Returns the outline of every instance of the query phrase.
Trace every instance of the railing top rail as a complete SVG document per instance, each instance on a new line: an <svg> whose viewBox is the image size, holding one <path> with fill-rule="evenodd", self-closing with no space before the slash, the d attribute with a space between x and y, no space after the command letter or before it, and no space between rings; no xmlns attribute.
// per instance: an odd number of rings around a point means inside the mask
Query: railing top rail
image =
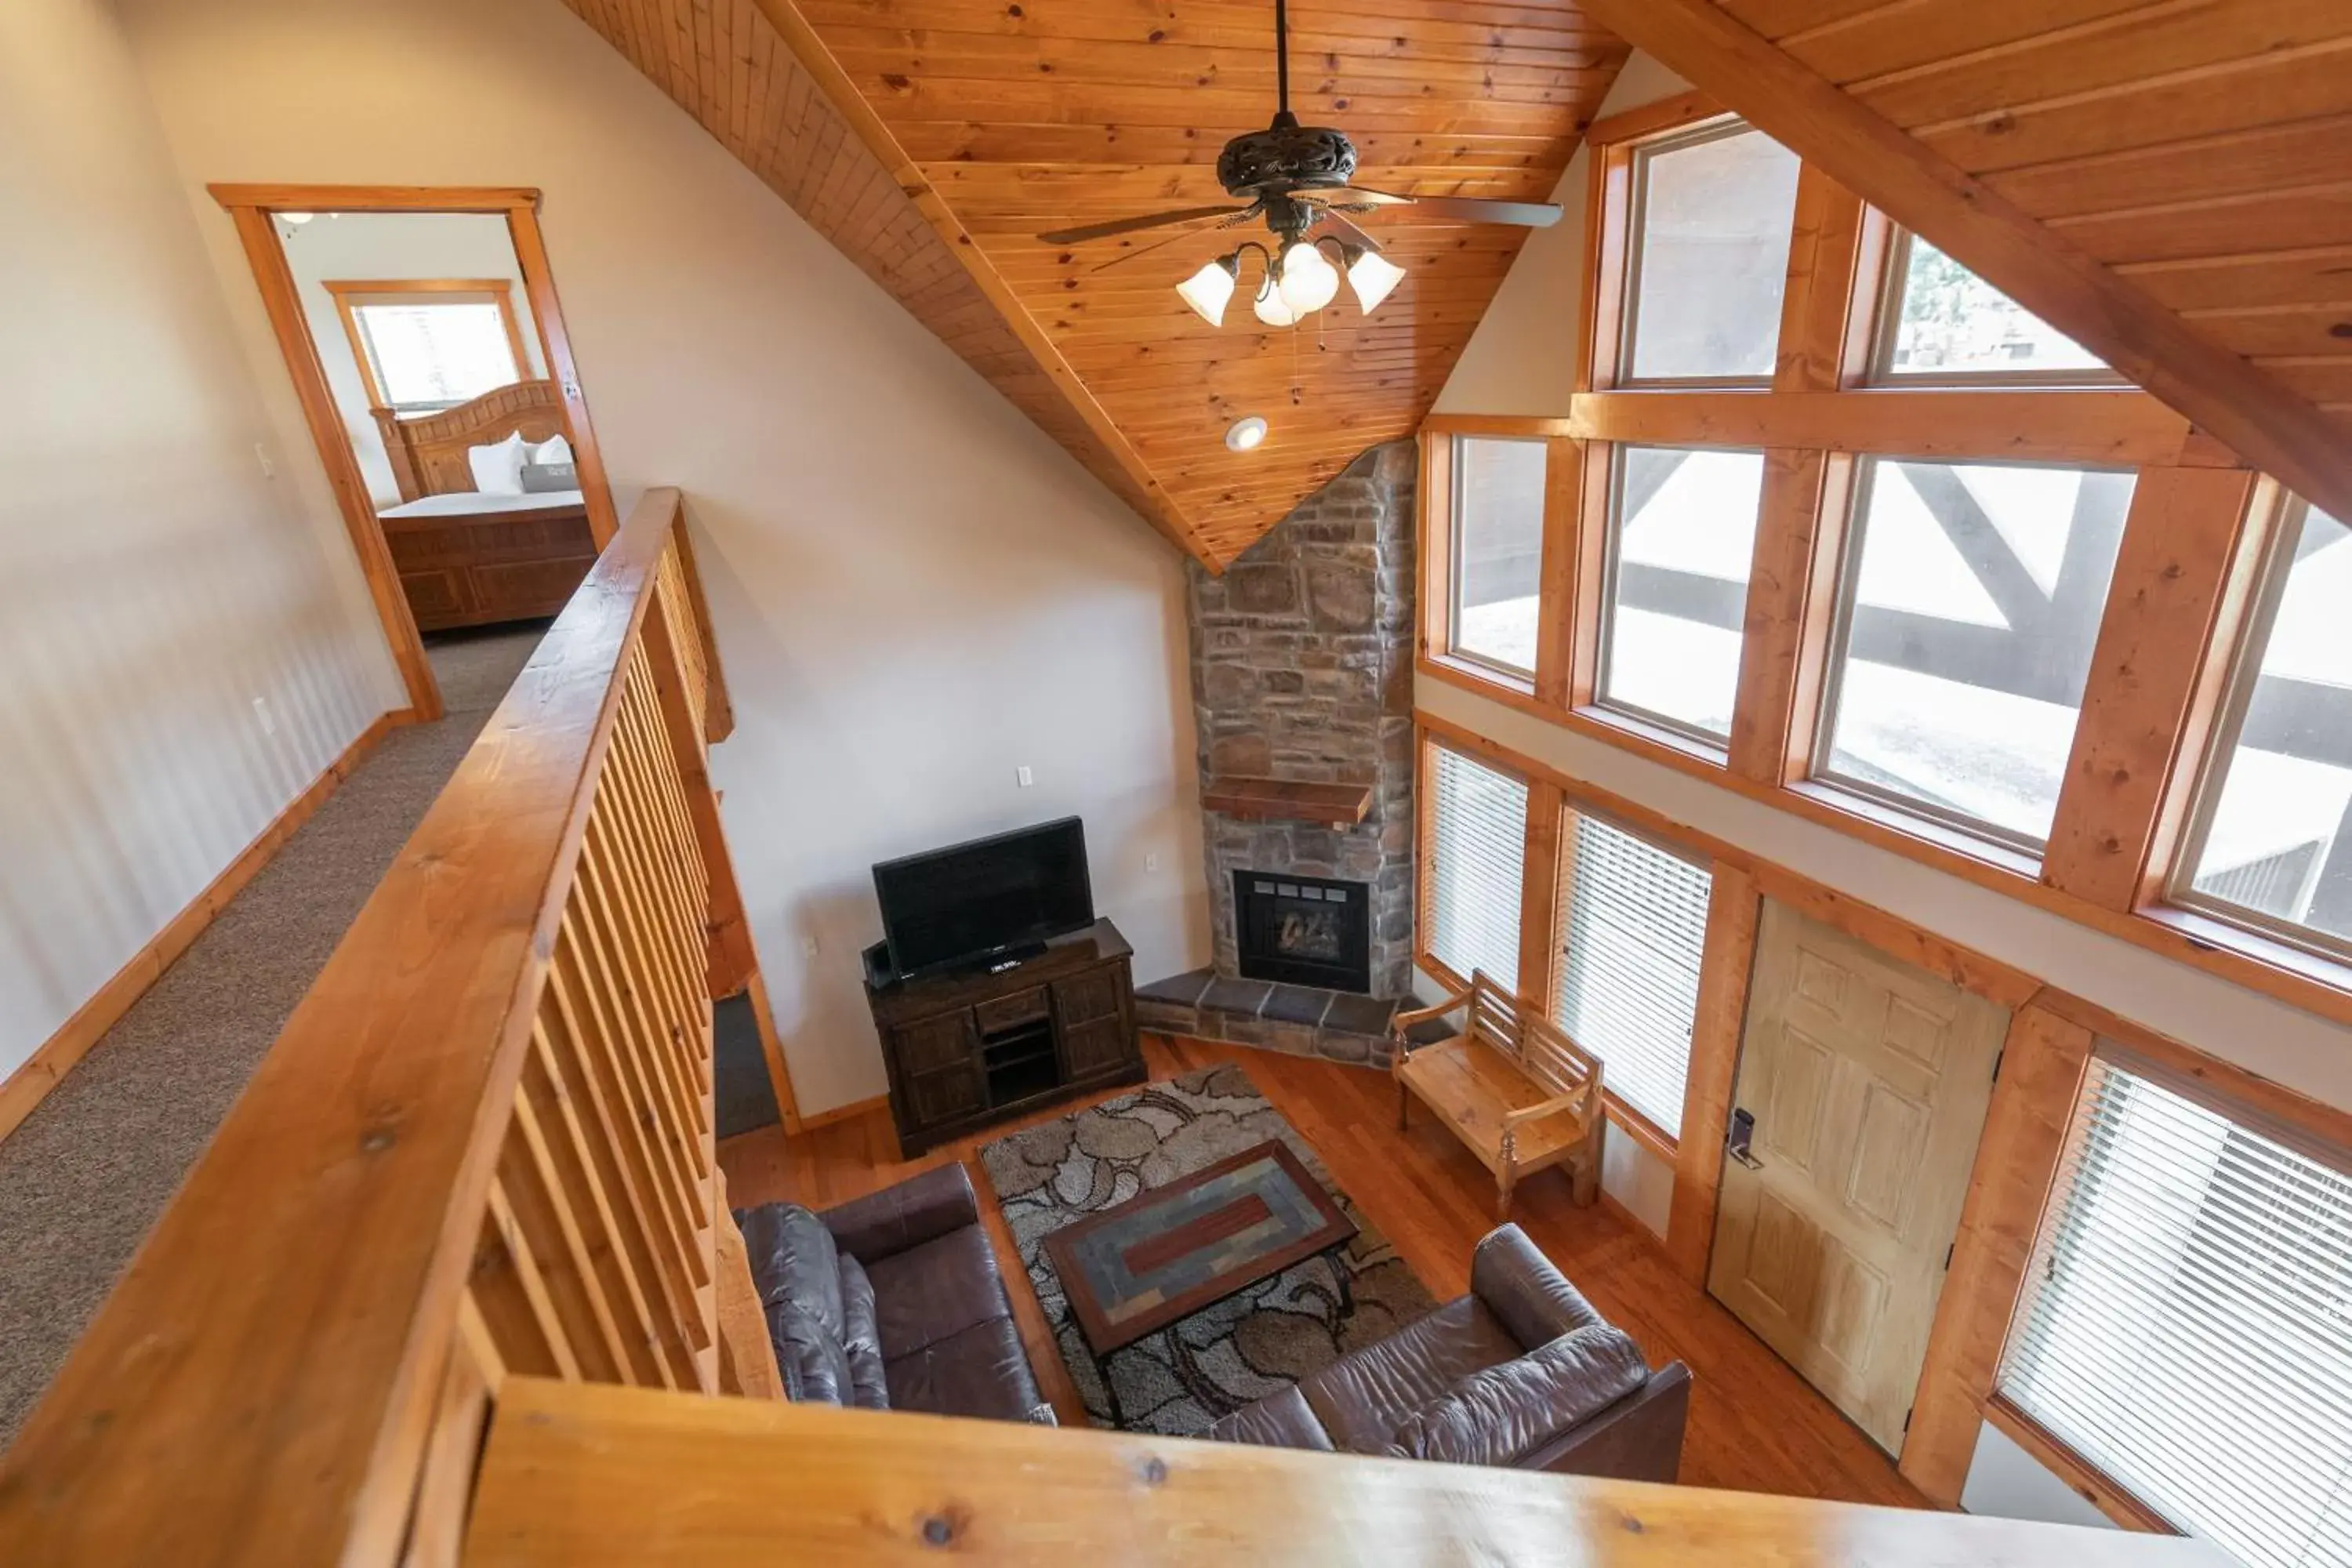
<svg viewBox="0 0 2352 1568"><path fill-rule="evenodd" d="M680 515L677 490L648 492L589 574L330 960L16 1444L0 1461L0 1561L15 1563L387 1563L395 1556L520 1061L618 703L625 657L645 624L659 563Z"/></svg>

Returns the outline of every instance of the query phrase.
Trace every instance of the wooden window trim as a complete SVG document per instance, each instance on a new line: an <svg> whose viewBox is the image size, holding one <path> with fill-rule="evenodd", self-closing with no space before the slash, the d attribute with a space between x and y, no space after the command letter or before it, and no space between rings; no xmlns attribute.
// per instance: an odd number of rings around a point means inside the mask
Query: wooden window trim
<svg viewBox="0 0 2352 1568"><path fill-rule="evenodd" d="M1615 385L1631 256L1628 245L1634 150L1643 143L1677 135L1710 121L1727 117L1727 110L1709 94L1690 91L1593 122L1584 138L1591 153L1580 334L1576 363L1578 391L1590 391Z"/></svg>
<svg viewBox="0 0 2352 1568"><path fill-rule="evenodd" d="M2122 1529L2147 1533L2177 1535L2180 1532L2138 1500L2119 1481L2081 1456L2057 1436L1997 1394L1986 1400L1981 1416L2064 1484Z"/></svg>
<svg viewBox="0 0 2352 1568"><path fill-rule="evenodd" d="M1603 275L1614 296L1606 317L1597 314L1591 350L1594 357L1594 384L1631 391L1769 389L1776 374L1637 377L1632 374L1633 351L1638 328L1639 292L1634 287L1643 257L1645 192L1643 164L1647 158L1757 132L1736 116L1721 112L1595 149L1596 169L1604 160L1610 166L1607 203L1596 215L1612 227L1615 242L1612 276Z"/></svg>
<svg viewBox="0 0 2352 1568"><path fill-rule="evenodd" d="M1895 374L1890 369L1900 330L1900 311L1915 232L1896 226L1890 235L1879 290L1872 313L1875 324L1867 342L1861 374L1865 384L1875 388L2011 389L2021 388L2077 389L2131 386L2129 380L2111 368L2071 371L1995 371Z"/></svg>
<svg viewBox="0 0 2352 1568"><path fill-rule="evenodd" d="M383 297L419 296L422 303L445 296L468 297L460 302L490 301L498 306L518 379L530 379L532 367L513 297L513 280L505 279L325 279L321 285L331 295L372 405L387 409L395 407L382 383L357 317L358 310Z"/></svg>

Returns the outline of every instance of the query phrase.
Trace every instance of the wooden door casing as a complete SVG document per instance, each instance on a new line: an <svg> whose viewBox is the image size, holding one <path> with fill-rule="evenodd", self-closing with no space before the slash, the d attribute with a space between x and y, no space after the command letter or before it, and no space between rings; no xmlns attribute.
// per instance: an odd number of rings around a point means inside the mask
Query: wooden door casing
<svg viewBox="0 0 2352 1568"><path fill-rule="evenodd" d="M1753 1165L1727 1156L1709 1290L1888 1451L1898 1455L2008 1026L2007 1010L1768 900L1759 937L1735 1103L1754 1116Z"/></svg>

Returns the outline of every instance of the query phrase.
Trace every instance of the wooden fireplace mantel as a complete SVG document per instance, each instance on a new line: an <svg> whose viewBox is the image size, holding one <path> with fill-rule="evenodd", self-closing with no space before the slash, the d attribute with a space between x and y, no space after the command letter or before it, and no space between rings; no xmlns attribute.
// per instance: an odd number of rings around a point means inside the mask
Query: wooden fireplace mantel
<svg viewBox="0 0 2352 1568"><path fill-rule="evenodd" d="M1297 781L1243 775L1213 775L1202 795L1203 808L1234 816L1263 820L1299 820L1345 828L1360 823L1368 814L1373 792L1370 784Z"/></svg>

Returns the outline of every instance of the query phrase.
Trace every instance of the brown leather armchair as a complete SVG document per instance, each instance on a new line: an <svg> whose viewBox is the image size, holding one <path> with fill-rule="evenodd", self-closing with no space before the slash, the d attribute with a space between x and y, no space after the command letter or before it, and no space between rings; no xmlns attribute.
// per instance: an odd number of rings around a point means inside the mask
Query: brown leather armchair
<svg viewBox="0 0 2352 1568"><path fill-rule="evenodd" d="M971 1181L961 1164L949 1164L819 1215L794 1205L770 1204L737 1214L790 1399L1051 1424L1052 1407L1043 1402L1022 1345Z"/></svg>
<svg viewBox="0 0 2352 1568"><path fill-rule="evenodd" d="M1691 1376L1678 1361L1653 1372L1629 1335L1607 1323L1515 1225L1504 1225L1482 1239L1473 1258L1471 1291L1390 1338L1351 1352L1303 1382L1223 1417L1203 1435L1210 1439L1670 1482L1676 1480Z"/></svg>

